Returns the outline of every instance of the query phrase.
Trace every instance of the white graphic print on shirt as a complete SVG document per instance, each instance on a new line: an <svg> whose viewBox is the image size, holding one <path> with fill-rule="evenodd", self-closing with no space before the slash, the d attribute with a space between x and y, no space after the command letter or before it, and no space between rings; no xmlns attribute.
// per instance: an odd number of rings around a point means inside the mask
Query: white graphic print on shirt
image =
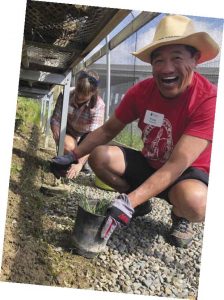
<svg viewBox="0 0 224 300"><path fill-rule="evenodd" d="M146 125L143 131L142 136L144 145L143 150L142 152L145 157L150 160L156 160L162 163L166 162L169 158L173 149L172 127L171 123L168 119L164 118L163 123L161 127L159 127L152 125Z"/></svg>

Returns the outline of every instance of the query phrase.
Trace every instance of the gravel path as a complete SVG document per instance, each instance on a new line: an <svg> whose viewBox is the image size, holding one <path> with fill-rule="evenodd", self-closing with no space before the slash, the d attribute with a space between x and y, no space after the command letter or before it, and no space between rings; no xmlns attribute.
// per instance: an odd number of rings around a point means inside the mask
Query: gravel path
<svg viewBox="0 0 224 300"><path fill-rule="evenodd" d="M182 249L172 246L166 241L171 223L170 212L172 207L165 201L154 197L152 200L153 209L148 215L134 219L128 228L116 230L109 241L105 251L93 259L93 262L100 271L100 276L91 279L94 290L103 291L120 292L144 295L185 298L194 299L197 294L199 279L203 229L204 224L193 224L195 235L192 245L187 249ZM114 192L105 191L95 187L94 182L94 178L92 175L88 177L81 176L73 182L69 182L72 188L71 197L76 202L78 197L80 200L80 195L97 199L105 198L111 200L117 194Z"/></svg>
<svg viewBox="0 0 224 300"><path fill-rule="evenodd" d="M178 249L166 243L166 237L171 225L170 214L170 206L165 201L156 198L152 199L153 209L151 213L146 216L134 219L128 228L115 232L109 241L105 251L93 259L88 259L74 254L68 246L72 229L74 225L78 205L81 199L104 199L112 200L117 193L101 190L94 185L94 176L87 176L82 173L77 179L58 186L53 175L48 170L47 160L55 155L37 147L39 139L38 129L32 128L29 135L17 135L14 141L6 226L1 281L64 287L145 295L166 297L194 299L197 294L199 276L202 241L203 224L194 224L195 234L194 241L190 249ZM58 188L62 187L63 193L56 192L54 196L46 195L41 188L45 185L52 188Z"/></svg>

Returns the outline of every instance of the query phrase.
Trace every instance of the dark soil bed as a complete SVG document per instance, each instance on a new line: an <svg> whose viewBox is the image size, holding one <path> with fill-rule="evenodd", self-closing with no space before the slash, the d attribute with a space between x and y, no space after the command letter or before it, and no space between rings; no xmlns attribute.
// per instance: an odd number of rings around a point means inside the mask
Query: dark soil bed
<svg viewBox="0 0 224 300"><path fill-rule="evenodd" d="M21 283L28 283L44 285L62 286L78 288L92 288L93 280L97 271L95 267L94 262L79 256L73 254L66 245L71 233L74 223L76 208L74 204L69 202L69 190L66 190L66 186L62 186L62 192L49 195L40 191L42 185L53 186L58 185L54 177L48 170L50 158L55 155L55 151L47 151L40 147L43 137L40 133L38 127L32 127L27 134L15 133L14 139L10 181L9 186L7 217L5 233L2 268L0 280Z"/></svg>

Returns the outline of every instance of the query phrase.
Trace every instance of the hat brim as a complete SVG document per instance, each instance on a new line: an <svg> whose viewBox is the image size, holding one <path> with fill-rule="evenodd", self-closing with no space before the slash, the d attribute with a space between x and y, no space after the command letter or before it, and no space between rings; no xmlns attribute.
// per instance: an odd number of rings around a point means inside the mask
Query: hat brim
<svg viewBox="0 0 224 300"><path fill-rule="evenodd" d="M177 44L188 45L194 47L198 50L199 50L201 54L199 59L198 64L208 61L214 58L218 55L220 49L218 44L210 37L210 35L205 32L199 32L183 37L169 37L153 42L137 51L132 53L135 56L141 60L145 62L151 63L151 53L158 48L166 45Z"/></svg>

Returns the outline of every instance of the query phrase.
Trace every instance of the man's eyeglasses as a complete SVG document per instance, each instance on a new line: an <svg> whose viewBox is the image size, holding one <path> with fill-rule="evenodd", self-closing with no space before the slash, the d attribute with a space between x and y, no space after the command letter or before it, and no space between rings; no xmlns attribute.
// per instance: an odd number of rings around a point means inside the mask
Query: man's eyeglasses
<svg viewBox="0 0 224 300"><path fill-rule="evenodd" d="M95 87L97 87L99 83L99 80L98 80L92 76L88 75L85 71L81 71L78 77L78 79L88 78L89 83Z"/></svg>

